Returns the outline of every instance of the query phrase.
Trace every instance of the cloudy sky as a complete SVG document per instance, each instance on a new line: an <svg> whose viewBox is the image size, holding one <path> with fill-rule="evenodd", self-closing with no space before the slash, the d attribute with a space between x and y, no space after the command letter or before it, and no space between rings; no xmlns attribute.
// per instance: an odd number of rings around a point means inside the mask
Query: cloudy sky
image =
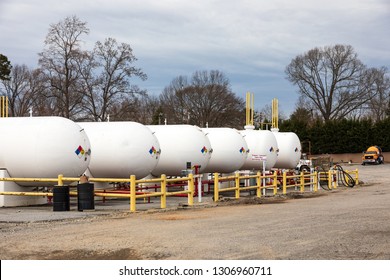
<svg viewBox="0 0 390 280"><path fill-rule="evenodd" d="M33 68L37 66L38 54L44 47L44 40L50 24L54 24L68 16L74 15L87 22L91 33L83 38L86 49L92 49L95 42L111 37L120 42L128 43L132 46L134 54L138 59L137 65L149 76L147 81L133 81L150 93L157 96L176 76L189 75L198 70L221 70L229 78L233 92L244 98L247 91L254 93L255 109L260 109L269 104L274 97L279 98L279 109L287 116L293 111L298 98L297 89L286 80L284 70L293 58L313 48L338 44L352 45L362 61L369 67L390 66L390 0L159 0L48 0L0 0L0 53L6 55L12 64L25 64Z"/></svg>

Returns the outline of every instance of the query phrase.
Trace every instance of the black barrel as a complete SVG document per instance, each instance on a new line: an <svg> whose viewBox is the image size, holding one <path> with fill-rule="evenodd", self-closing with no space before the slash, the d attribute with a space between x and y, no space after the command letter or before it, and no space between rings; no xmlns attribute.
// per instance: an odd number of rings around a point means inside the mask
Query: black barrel
<svg viewBox="0 0 390 280"><path fill-rule="evenodd" d="M70 211L70 200L69 187L67 186L54 186L53 191L53 211Z"/></svg>
<svg viewBox="0 0 390 280"><path fill-rule="evenodd" d="M90 183L83 183L77 185L77 193L78 207L78 211L89 210L93 210L95 209L94 198L94 184Z"/></svg>

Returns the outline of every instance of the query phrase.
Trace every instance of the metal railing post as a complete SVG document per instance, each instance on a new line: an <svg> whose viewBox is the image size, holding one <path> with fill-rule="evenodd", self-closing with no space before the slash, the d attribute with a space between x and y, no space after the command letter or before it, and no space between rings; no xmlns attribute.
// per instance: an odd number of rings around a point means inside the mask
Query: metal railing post
<svg viewBox="0 0 390 280"><path fill-rule="evenodd" d="M305 179L304 172L301 172L300 175L300 192L304 192L305 190Z"/></svg>
<svg viewBox="0 0 390 280"><path fill-rule="evenodd" d="M283 171L283 181L282 179L283 183L283 194L286 194L287 192L287 176L286 171Z"/></svg>
<svg viewBox="0 0 390 280"><path fill-rule="evenodd" d="M188 177L189 177L188 184L188 188L190 192L188 195L188 205L192 206L194 202L194 178L192 173L190 173ZM199 196L199 193L198 194Z"/></svg>
<svg viewBox="0 0 390 280"><path fill-rule="evenodd" d="M317 192L318 190L318 173L316 170L314 173L313 183L314 187L314 192Z"/></svg>
<svg viewBox="0 0 390 280"><path fill-rule="evenodd" d="M131 175L130 178L130 212L135 212L136 210L136 177L135 175Z"/></svg>
<svg viewBox="0 0 390 280"><path fill-rule="evenodd" d="M239 172L236 172L235 175L235 198L238 199L240 198L240 181Z"/></svg>
<svg viewBox="0 0 390 280"><path fill-rule="evenodd" d="M167 190L166 185L167 187L167 181L166 176L167 175L163 174L161 176L161 193L161 209L165 209L166 207L166 200Z"/></svg>
<svg viewBox="0 0 390 280"><path fill-rule="evenodd" d="M219 173L214 173L214 200L216 203L219 199Z"/></svg>
<svg viewBox="0 0 390 280"><path fill-rule="evenodd" d="M58 186L63 186L64 185L63 180L63 174L59 174L58 177Z"/></svg>

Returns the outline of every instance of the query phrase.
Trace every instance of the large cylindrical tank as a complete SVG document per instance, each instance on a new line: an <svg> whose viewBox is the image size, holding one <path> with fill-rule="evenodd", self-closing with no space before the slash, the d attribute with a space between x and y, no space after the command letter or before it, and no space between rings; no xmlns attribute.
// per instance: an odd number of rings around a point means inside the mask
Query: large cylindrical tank
<svg viewBox="0 0 390 280"><path fill-rule="evenodd" d="M211 145L209 140L203 131L199 127L190 125L153 125L148 126L155 134L160 144L161 150L160 159L156 167L151 173L155 176L160 176L162 173L170 176L178 176L182 175L182 171L187 169L187 163L190 163L192 168L196 165L200 166L199 171L201 174L209 162L211 155Z"/></svg>
<svg viewBox="0 0 390 280"><path fill-rule="evenodd" d="M206 168L202 172L209 172L230 173L239 170L243 165L247 157L248 151L248 147L246 142L244 138L238 130L230 128L203 128L202 130L204 131L210 142L212 148L212 152L210 160Z"/></svg>
<svg viewBox="0 0 390 280"><path fill-rule="evenodd" d="M89 138L95 154L92 158L88 169L92 177L115 178L129 178L132 174L138 178L142 178L151 173L158 163L159 157L160 146L157 139L149 128L137 122L80 122L79 125L84 128Z"/></svg>
<svg viewBox="0 0 390 280"><path fill-rule="evenodd" d="M60 117L14 117L10 118L0 118L0 168L5 168L11 177L50 178L56 178L60 173L67 177L79 177L87 168L90 162L91 147L90 142L85 132L79 125L68 119ZM35 183L17 183L24 186L35 185L40 185Z"/></svg>
<svg viewBox="0 0 390 280"><path fill-rule="evenodd" d="M279 150L276 163L274 167L276 168L291 169L295 168L299 162L301 155L301 145L300 140L296 134L292 132L279 132L276 130L274 130L273 133L275 135L278 145Z"/></svg>
<svg viewBox="0 0 390 280"><path fill-rule="evenodd" d="M274 135L271 131L265 130L260 130L246 129L239 132L244 136L244 138L247 143L249 151L247 158L244 164L241 168L243 170L263 170L263 159L264 161L266 170L269 170L274 167L277 157L278 144Z"/></svg>

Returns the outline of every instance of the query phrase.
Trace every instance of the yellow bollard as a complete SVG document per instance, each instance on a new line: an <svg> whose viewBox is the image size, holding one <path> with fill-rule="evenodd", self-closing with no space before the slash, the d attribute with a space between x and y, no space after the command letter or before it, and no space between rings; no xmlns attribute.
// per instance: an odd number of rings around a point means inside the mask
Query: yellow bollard
<svg viewBox="0 0 390 280"><path fill-rule="evenodd" d="M238 199L240 198L240 183L239 172L236 172L235 175L235 198Z"/></svg>
<svg viewBox="0 0 390 280"><path fill-rule="evenodd" d="M331 189L332 189L332 176L331 171L328 171L328 188Z"/></svg>
<svg viewBox="0 0 390 280"><path fill-rule="evenodd" d="M274 176L273 181L273 194L276 195L277 195L277 193L278 189L277 191L278 186L277 173L275 172L273 176Z"/></svg>
<svg viewBox="0 0 390 280"><path fill-rule="evenodd" d="M287 192L287 175L285 171L283 171L283 194L286 194Z"/></svg>
<svg viewBox="0 0 390 280"><path fill-rule="evenodd" d="M355 185L358 185L359 183L358 169L355 170L356 174L355 172L356 175L355 176Z"/></svg>
<svg viewBox="0 0 390 280"><path fill-rule="evenodd" d="M166 207L166 196L167 190L166 186L167 186L166 176L167 175L163 174L161 176L162 181L161 182L161 209L165 209Z"/></svg>
<svg viewBox="0 0 390 280"><path fill-rule="evenodd" d="M219 173L214 173L214 200L216 203L219 199Z"/></svg>
<svg viewBox="0 0 390 280"><path fill-rule="evenodd" d="M303 172L301 172L300 175L300 191L302 194L305 190L305 177Z"/></svg>
<svg viewBox="0 0 390 280"><path fill-rule="evenodd" d="M59 174L58 177L58 186L63 186L64 185L63 182L63 174Z"/></svg>
<svg viewBox="0 0 390 280"><path fill-rule="evenodd" d="M130 178L130 212L136 212L136 179L135 175L131 175Z"/></svg>
<svg viewBox="0 0 390 280"><path fill-rule="evenodd" d="M260 199L261 195L261 173L259 170L257 173L256 182L257 186L256 193L257 197L259 197Z"/></svg>
<svg viewBox="0 0 390 280"><path fill-rule="evenodd" d="M192 206L194 203L194 178L192 173L190 173L188 177L189 177L188 184L188 188L190 192L188 195L188 205ZM199 180L201 179L200 177Z"/></svg>

